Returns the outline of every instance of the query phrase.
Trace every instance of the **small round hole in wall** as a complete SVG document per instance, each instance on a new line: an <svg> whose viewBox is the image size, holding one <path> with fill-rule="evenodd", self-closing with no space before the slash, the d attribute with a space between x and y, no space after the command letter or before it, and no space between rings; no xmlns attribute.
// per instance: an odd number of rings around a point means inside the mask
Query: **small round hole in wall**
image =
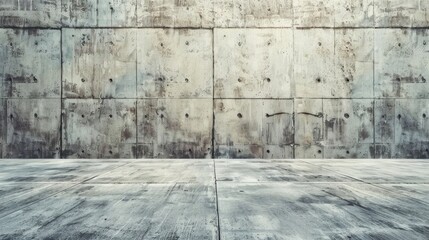
<svg viewBox="0 0 429 240"><path fill-rule="evenodd" d="M402 118L401 114L398 114L397 118L398 116L398 119L400 119Z"/></svg>
<svg viewBox="0 0 429 240"><path fill-rule="evenodd" d="M80 151L83 153L85 153L85 151L83 150Z"/></svg>
<svg viewBox="0 0 429 240"><path fill-rule="evenodd" d="M385 117L385 115L380 116L384 119Z"/></svg>
<svg viewBox="0 0 429 240"><path fill-rule="evenodd" d="M350 116L348 113L345 113L344 116L347 120Z"/></svg>
<svg viewBox="0 0 429 240"><path fill-rule="evenodd" d="M346 77L345 80L346 82L350 82L350 79Z"/></svg>
<svg viewBox="0 0 429 240"><path fill-rule="evenodd" d="M83 79L82 77L81 82L84 83L85 81L84 77Z"/></svg>
<svg viewBox="0 0 429 240"><path fill-rule="evenodd" d="M318 150L318 153L321 154L322 152L322 150Z"/></svg>
<svg viewBox="0 0 429 240"><path fill-rule="evenodd" d="M426 118L427 115L425 113L422 115L424 119L425 118Z"/></svg>
<svg viewBox="0 0 429 240"><path fill-rule="evenodd" d="M240 78L237 79L238 82L242 82L242 79Z"/></svg>
<svg viewBox="0 0 429 240"><path fill-rule="evenodd" d="M84 118L85 118L85 115L82 114L81 117Z"/></svg>
<svg viewBox="0 0 429 240"><path fill-rule="evenodd" d="M401 47L403 45L400 43L398 43L398 47Z"/></svg>
<svg viewBox="0 0 429 240"><path fill-rule="evenodd" d="M108 80L111 82L113 82L113 79L111 78Z"/></svg>
<svg viewBox="0 0 429 240"><path fill-rule="evenodd" d="M272 81L271 80L270 78L266 78L266 80L268 83Z"/></svg>
<svg viewBox="0 0 429 240"><path fill-rule="evenodd" d="M320 42L318 42L318 46L322 46L322 43Z"/></svg>
<svg viewBox="0 0 429 240"><path fill-rule="evenodd" d="M38 114L36 112L34 115L35 118L38 118Z"/></svg>
<svg viewBox="0 0 429 240"><path fill-rule="evenodd" d="M423 45L426 45L428 43L425 41L423 41Z"/></svg>
<svg viewBox="0 0 429 240"><path fill-rule="evenodd" d="M159 44L161 45L159 46L164 47L164 44L162 43Z"/></svg>
<svg viewBox="0 0 429 240"><path fill-rule="evenodd" d="M162 114L161 113L160 118L164 118L164 115Z"/></svg>
<svg viewBox="0 0 429 240"><path fill-rule="evenodd" d="M113 118L113 115L111 114L108 116L111 118Z"/></svg>
<svg viewBox="0 0 429 240"><path fill-rule="evenodd" d="M189 41L187 41L186 40L185 45L189 46Z"/></svg>
<svg viewBox="0 0 429 240"><path fill-rule="evenodd" d="M110 150L109 153L112 154L114 153Z"/></svg>
<svg viewBox="0 0 429 240"><path fill-rule="evenodd" d="M188 83L189 81L189 79L187 78L185 78L185 82Z"/></svg>
<svg viewBox="0 0 429 240"><path fill-rule="evenodd" d="M189 114L187 112L185 115L186 118L189 118Z"/></svg>
<svg viewBox="0 0 429 240"><path fill-rule="evenodd" d="M238 153L241 153L241 150L238 150Z"/></svg>
<svg viewBox="0 0 429 240"><path fill-rule="evenodd" d="M267 153L270 153L270 150L266 150Z"/></svg>
<svg viewBox="0 0 429 240"><path fill-rule="evenodd" d="M316 82L320 83L321 82L321 78L319 76L317 79L316 77Z"/></svg>
<svg viewBox="0 0 429 240"><path fill-rule="evenodd" d="M241 46L243 44L240 42L238 42L238 46Z"/></svg>
<svg viewBox="0 0 429 240"><path fill-rule="evenodd" d="M243 117L241 113L238 113L237 116L238 118L242 118Z"/></svg>
<svg viewBox="0 0 429 240"><path fill-rule="evenodd" d="M190 152L192 152L192 149L187 150Z"/></svg>
<svg viewBox="0 0 429 240"><path fill-rule="evenodd" d="M148 118L148 115L144 115L144 118Z"/></svg>
<svg viewBox="0 0 429 240"><path fill-rule="evenodd" d="M8 116L12 119L14 116L11 114Z"/></svg>
<svg viewBox="0 0 429 240"><path fill-rule="evenodd" d="M36 40L35 45L38 46L38 41L37 42Z"/></svg>
<svg viewBox="0 0 429 240"><path fill-rule="evenodd" d="M350 154L350 153L347 149L346 154Z"/></svg>
<svg viewBox="0 0 429 240"><path fill-rule="evenodd" d="M398 77L397 79L396 77L396 81L399 82L402 80Z"/></svg>

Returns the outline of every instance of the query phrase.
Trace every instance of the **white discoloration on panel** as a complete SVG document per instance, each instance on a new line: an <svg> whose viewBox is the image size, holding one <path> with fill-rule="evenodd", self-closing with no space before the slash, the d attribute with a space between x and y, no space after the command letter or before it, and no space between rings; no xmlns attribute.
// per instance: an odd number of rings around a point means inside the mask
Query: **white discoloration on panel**
<svg viewBox="0 0 429 240"><path fill-rule="evenodd" d="M61 66L60 31L54 30L36 30L30 29L26 30L0 29L0 67L0 78L2 90L0 94L0 97L27 98L60 98L61 88Z"/></svg>
<svg viewBox="0 0 429 240"><path fill-rule="evenodd" d="M0 0L0 26L5 27L45 27L56 28L61 26L61 17L60 10L61 0Z"/></svg>
<svg viewBox="0 0 429 240"><path fill-rule="evenodd" d="M221 29L215 31L215 97L224 98L289 98L292 94L292 75L293 67L292 63L293 55L293 32L289 29Z"/></svg>
<svg viewBox="0 0 429 240"><path fill-rule="evenodd" d="M236 0L232 1L228 0L214 0L214 21L216 27L291 27L293 19L292 0L267 0L263 1L255 0Z"/></svg>
<svg viewBox="0 0 429 240"><path fill-rule="evenodd" d="M213 105L212 100L180 99L149 99L138 101L138 144L144 144L141 157L152 158L202 158L211 157L211 146L213 118Z"/></svg>
<svg viewBox="0 0 429 240"><path fill-rule="evenodd" d="M294 143L293 134L294 130L293 123L293 100L262 100L216 100L215 105L215 142L216 146L220 146L216 153L216 157L230 156L237 156L242 158L247 156L241 154L240 146L247 145L250 149L250 153L248 157L260 157L264 156L268 157L271 155L262 152L268 153L269 148L265 149L265 146L274 145L287 149Z"/></svg>
<svg viewBox="0 0 429 240"><path fill-rule="evenodd" d="M134 98L136 95L136 30L130 29L67 29L63 31L63 78L64 84L63 88L64 97L69 98Z"/></svg>
<svg viewBox="0 0 429 240"><path fill-rule="evenodd" d="M404 99L395 101L395 131L394 135L395 141L395 145L394 156L397 158L429 158L429 100L425 99Z"/></svg>
<svg viewBox="0 0 429 240"><path fill-rule="evenodd" d="M303 30L295 30L294 35L294 76L296 92L296 97L326 98L338 96L341 90L336 88L335 82L334 59L334 30L330 29L307 29Z"/></svg>
<svg viewBox="0 0 429 240"><path fill-rule="evenodd" d="M375 97L417 98L429 98L429 70L428 66L429 56L429 30L417 29L412 30L406 29L377 29L375 32Z"/></svg>
<svg viewBox="0 0 429 240"><path fill-rule="evenodd" d="M327 83L331 86L332 91L335 91L335 97L354 98L373 98L373 56L374 43L373 36L374 33L372 29L337 29L335 33L335 81Z"/></svg>
<svg viewBox="0 0 429 240"><path fill-rule="evenodd" d="M428 16L429 12L429 1L425 0L374 0L374 8L376 18L375 21L377 27L425 27L429 26L429 20Z"/></svg>
<svg viewBox="0 0 429 240"><path fill-rule="evenodd" d="M63 156L69 158L131 158L135 157L136 132L136 104L135 100L114 99L104 100L80 99L68 99L63 102L64 106L63 121Z"/></svg>
<svg viewBox="0 0 429 240"><path fill-rule="evenodd" d="M335 10L334 8L335 4L333 0L328 1L318 0L297 0L299 1L294 1L293 5L294 9L294 25L298 27L334 27L334 23L335 17L334 19Z"/></svg>
<svg viewBox="0 0 429 240"><path fill-rule="evenodd" d="M138 97L145 98L212 98L213 84L213 61L212 38L212 32L208 30L172 29L143 29L138 31L138 82L137 91Z"/></svg>
<svg viewBox="0 0 429 240"><path fill-rule="evenodd" d="M2 157L11 158L58 158L60 153L60 127L61 121L60 117L61 99L7 99L7 137L5 149Z"/></svg>
<svg viewBox="0 0 429 240"><path fill-rule="evenodd" d="M335 12L335 27L370 27L374 26L374 15L373 0L333 0L334 4Z"/></svg>
<svg viewBox="0 0 429 240"><path fill-rule="evenodd" d="M143 27L181 27L206 28L213 27L213 2L204 0L179 1L177 0L165 0L161 1L157 0L138 0L137 3L138 26Z"/></svg>
<svg viewBox="0 0 429 240"><path fill-rule="evenodd" d="M325 121L324 130L324 138L325 136L324 145L329 146L342 147L340 146L350 147L359 144L373 144L373 100L364 99L360 100L335 99L335 100L323 99L324 121Z"/></svg>

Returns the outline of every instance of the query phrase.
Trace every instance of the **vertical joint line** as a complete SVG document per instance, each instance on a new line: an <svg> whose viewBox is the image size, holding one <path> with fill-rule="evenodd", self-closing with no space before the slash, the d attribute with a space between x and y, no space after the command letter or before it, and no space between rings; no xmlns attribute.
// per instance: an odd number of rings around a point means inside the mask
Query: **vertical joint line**
<svg viewBox="0 0 429 240"><path fill-rule="evenodd" d="M212 76L212 131L212 135L211 139L212 143L211 150L211 158L214 159L215 159L215 83L214 85L215 79L215 49L214 51L215 45L215 36L214 27L212 30Z"/></svg>
<svg viewBox="0 0 429 240"><path fill-rule="evenodd" d="M63 94L63 78L64 80L63 73L63 30L61 27L60 32L60 53L61 73L60 82L61 80L60 87L61 87L60 92L60 138L59 157L61 160L64 156L63 155L63 117L64 119L63 113L64 109L63 100L64 99Z"/></svg>
<svg viewBox="0 0 429 240"><path fill-rule="evenodd" d="M135 98L136 116L136 137L135 154L135 158L138 159L138 150L139 146L138 135L138 126L139 128L138 121L138 98L138 55L138 29L134 29L135 33L135 44L136 42L135 49L135 55L136 53L135 60L135 71L136 75L135 84L136 82L135 89Z"/></svg>

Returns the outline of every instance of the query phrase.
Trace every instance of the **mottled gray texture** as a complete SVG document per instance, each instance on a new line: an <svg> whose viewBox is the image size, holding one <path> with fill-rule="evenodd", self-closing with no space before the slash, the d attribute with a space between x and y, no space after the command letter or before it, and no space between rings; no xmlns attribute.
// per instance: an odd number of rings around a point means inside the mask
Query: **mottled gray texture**
<svg viewBox="0 0 429 240"><path fill-rule="evenodd" d="M427 200L429 196L429 162L422 160L275 160L218 160L196 159L174 160L170 159L148 160L101 159L75 160L21 160L13 159L0 161L0 239L203 239L217 240L244 239L426 239L429 233L429 204Z"/></svg>
<svg viewBox="0 0 429 240"><path fill-rule="evenodd" d="M429 158L429 33L428 0L130 0L0 0L0 158L307 158Z"/></svg>

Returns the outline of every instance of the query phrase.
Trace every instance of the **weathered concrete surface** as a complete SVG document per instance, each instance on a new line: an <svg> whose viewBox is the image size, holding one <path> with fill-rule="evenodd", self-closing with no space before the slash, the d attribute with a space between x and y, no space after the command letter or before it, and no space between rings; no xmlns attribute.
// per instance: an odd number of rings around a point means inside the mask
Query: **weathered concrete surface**
<svg viewBox="0 0 429 240"><path fill-rule="evenodd" d="M136 98L136 63L137 59L136 52L136 37L137 33L135 29L64 29L63 34L63 89L64 97L69 98Z"/></svg>
<svg viewBox="0 0 429 240"><path fill-rule="evenodd" d="M0 0L0 27L61 27L61 0L48 0L50 1L42 0Z"/></svg>
<svg viewBox="0 0 429 240"><path fill-rule="evenodd" d="M426 108L429 97L428 44L428 0L216 0L212 1L194 0L0 0L0 157L101 158L353 158L429 158L429 139ZM38 109L51 110L39 127L27 113L34 109L23 107L27 101L39 104ZM10 121L8 107L21 106L11 111L24 116L28 131L18 131ZM72 99L79 99L80 111L92 116L87 122L75 115L67 116ZM47 99L61 99L59 104L44 106ZM230 110L223 112L217 105L224 102ZM115 110L123 101L127 102L125 110ZM124 129L133 132L123 139L121 133ZM57 112L65 113L59 118L61 127L57 128ZM104 105L102 99L117 100ZM128 105L128 100L136 105L133 111ZM110 117L109 111L120 111ZM46 153L37 153L47 147ZM100 111L106 107L106 113Z"/></svg>
<svg viewBox="0 0 429 240"><path fill-rule="evenodd" d="M425 0L409 0L405 1L399 0L374 0L375 22L376 27L427 27L429 24L429 20L427 16L429 8L429 2Z"/></svg>
<svg viewBox="0 0 429 240"><path fill-rule="evenodd" d="M136 0L115 0L109 1L87 0L70 0L62 3L62 22L63 26L74 27L135 27L137 23L137 16L136 9L137 11Z"/></svg>
<svg viewBox="0 0 429 240"><path fill-rule="evenodd" d="M30 29L26 30L12 29L0 29L0 83L1 90L0 97L21 98L60 98L61 94L61 32L58 30L44 30Z"/></svg>
<svg viewBox="0 0 429 240"><path fill-rule="evenodd" d="M60 141L61 137L60 133L61 125L61 99L6 99L7 120L5 144L3 154L3 158L59 158L60 154Z"/></svg>
<svg viewBox="0 0 429 240"><path fill-rule="evenodd" d="M213 66L212 33L210 30L174 29L142 29L138 31L137 63L138 70L137 81L137 93L139 98L212 98L213 92Z"/></svg>
<svg viewBox="0 0 429 240"><path fill-rule="evenodd" d="M136 144L137 131L136 128L137 116L136 101L131 99L106 99L102 100L80 99L68 99L63 101L62 133L63 157L68 158L135 158L137 153Z"/></svg>
<svg viewBox="0 0 429 240"><path fill-rule="evenodd" d="M376 105L377 113L375 116L376 142L382 144L386 144L386 153L385 157L391 156L395 158L429 158L429 140L428 142L429 132L428 128L429 124L429 101L425 99L390 99L386 100L377 100Z"/></svg>
<svg viewBox="0 0 429 240"><path fill-rule="evenodd" d="M138 27L175 27L179 28L183 27L200 28L208 28L213 27L213 1L197 0L188 1L166 0L162 1L154 0L138 0L137 5Z"/></svg>
<svg viewBox="0 0 429 240"><path fill-rule="evenodd" d="M215 41L214 57L215 61L215 74L214 78L215 98L291 98L293 93L292 84L293 67L292 63L293 57L293 33L291 29L215 29L214 35Z"/></svg>
<svg viewBox="0 0 429 240"><path fill-rule="evenodd" d="M292 27L293 15L292 0L272 0L260 1L256 0L242 1L214 0L214 22L216 27L258 27L256 28L265 27Z"/></svg>
<svg viewBox="0 0 429 240"><path fill-rule="evenodd" d="M427 67L427 63L429 59L429 35L428 30L422 29L377 29L375 32L375 73L376 73L374 86L375 90L375 97L384 98L429 98L429 71Z"/></svg>
<svg viewBox="0 0 429 240"><path fill-rule="evenodd" d="M424 160L291 160L182 160L161 159L157 160L20 160L13 159L0 161L0 239L67 239L136 239L264 239L268 238L287 239L339 238L343 239L425 239L428 234L429 194L428 162Z"/></svg>
<svg viewBox="0 0 429 240"><path fill-rule="evenodd" d="M312 239L321 238L332 239L336 238L343 239L368 239L372 238L379 239L424 239L428 233L426 216L429 212L428 205L415 201L410 197L383 190L367 184L351 183L347 184L323 183L316 184L294 183L236 183L218 182L219 208L220 219L221 239L265 239L269 238L278 239Z"/></svg>
<svg viewBox="0 0 429 240"><path fill-rule="evenodd" d="M216 100L214 112L215 114L215 126L220 126L215 128L214 136L216 149L215 156L219 158L291 158L293 154L292 146L294 141L293 104L293 100L262 100L258 99L246 100L241 99L237 100L227 99L229 100Z"/></svg>
<svg viewBox="0 0 429 240"><path fill-rule="evenodd" d="M212 148L213 105L212 100L182 99L147 99L138 101L138 141L139 147L138 158L206 158L211 157Z"/></svg>

